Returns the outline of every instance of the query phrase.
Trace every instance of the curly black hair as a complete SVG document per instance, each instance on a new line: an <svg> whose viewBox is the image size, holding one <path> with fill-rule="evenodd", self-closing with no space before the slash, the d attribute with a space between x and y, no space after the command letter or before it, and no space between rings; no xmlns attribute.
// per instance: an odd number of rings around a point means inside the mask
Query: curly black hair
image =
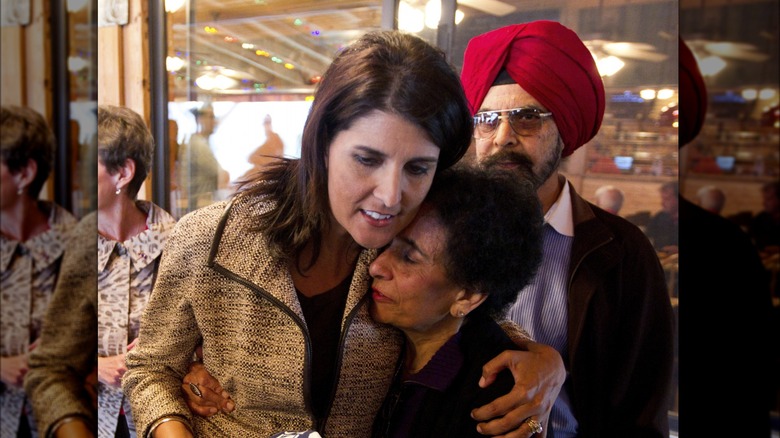
<svg viewBox="0 0 780 438"><path fill-rule="evenodd" d="M502 317L509 305L514 302L518 294L532 279L541 263L543 214L540 202L531 184L507 172L495 169L488 170L461 163L440 173L434 182L425 202L435 210L446 232L445 268L448 278L460 287L487 294L487 300L475 311L486 312L494 317Z"/></svg>

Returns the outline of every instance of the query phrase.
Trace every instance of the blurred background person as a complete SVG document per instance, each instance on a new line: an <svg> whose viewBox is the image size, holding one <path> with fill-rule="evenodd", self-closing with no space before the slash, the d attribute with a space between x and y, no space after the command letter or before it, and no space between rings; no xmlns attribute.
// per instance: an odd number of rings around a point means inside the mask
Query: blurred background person
<svg viewBox="0 0 780 438"><path fill-rule="evenodd" d="M763 205L763 210L755 216L751 222L749 229L749 233L759 251L766 253L774 254L780 252L780 182L775 181L764 184L761 189Z"/></svg>
<svg viewBox="0 0 780 438"><path fill-rule="evenodd" d="M261 169L267 164L274 161L276 157L282 157L284 154L284 144L281 138L277 133L273 131L272 124L272 118L268 113L263 120L264 131L266 136L266 141L250 154L249 161L254 167L245 173L244 178L248 177Z"/></svg>
<svg viewBox="0 0 780 438"><path fill-rule="evenodd" d="M209 204L216 200L215 193L218 189L227 187L229 183L229 174L221 166L217 160L211 148L209 140L216 128L217 121L215 117L213 107L208 103L192 110L197 124L197 132L190 137L189 141L180 147L178 160L181 167L178 175L180 179L179 186L185 192L188 199L189 211L196 209Z"/></svg>
<svg viewBox="0 0 780 438"><path fill-rule="evenodd" d="M611 185L606 185L598 188L595 193L595 200L597 206L617 216L622 207L624 200L624 193L618 188Z"/></svg>
<svg viewBox="0 0 780 438"><path fill-rule="evenodd" d="M660 189L662 209L652 217L647 225L646 234L653 244L657 251L673 254L677 253L678 237L678 229L679 187L676 181L663 183Z"/></svg>
<svg viewBox="0 0 780 438"><path fill-rule="evenodd" d="M715 186L709 185L703 187L698 190L696 196L698 205L704 209L718 215L720 215L724 207L726 200L725 192Z"/></svg>
<svg viewBox="0 0 780 438"><path fill-rule="evenodd" d="M39 200L40 193L51 171L54 155L55 141L53 133L42 115L29 108L16 106L1 106L0 113L0 286L2 291L0 329L2 335L0 345L0 368L2 379L0 387L0 437L22 437L37 436L34 420L22 386L24 377L28 369L28 354L35 346L40 335L41 323L55 286L68 234L76 223L75 217L68 211L52 202Z"/></svg>
<svg viewBox="0 0 780 438"><path fill-rule="evenodd" d="M129 403L124 397L121 387L121 379L126 370L125 353L132 348L139 331L140 319L152 289L160 257L167 238L175 223L175 218L151 202L137 200L138 191L150 171L154 147L153 137L140 115L128 108L102 105L98 109L98 230L97 247L98 293L98 376L99 436L136 436Z"/></svg>

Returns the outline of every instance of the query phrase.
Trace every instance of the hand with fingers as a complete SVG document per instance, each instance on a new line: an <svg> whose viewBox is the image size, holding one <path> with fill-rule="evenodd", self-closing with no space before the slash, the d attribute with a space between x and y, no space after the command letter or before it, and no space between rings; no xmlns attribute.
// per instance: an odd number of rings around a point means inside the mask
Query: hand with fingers
<svg viewBox="0 0 780 438"><path fill-rule="evenodd" d="M25 376L28 370L28 362L26 353L21 355L0 358L0 378L4 384L13 387L21 388L23 384Z"/></svg>
<svg viewBox="0 0 780 438"><path fill-rule="evenodd" d="M225 413L229 413L233 411L235 405L230 396L221 386L218 380L212 376L201 362L193 362L190 367L188 374L183 378L182 390L185 395L187 404L191 411L196 414L205 417L209 417L221 411Z"/></svg>
<svg viewBox="0 0 780 438"><path fill-rule="evenodd" d="M510 393L472 411L472 418L480 422L477 430L484 435L508 438L525 438L533 436L546 437L546 425L553 405L565 380L566 374L563 362L558 352L553 348L543 344L529 342L526 346L529 351L505 351L484 365L482 378L479 383L480 387L486 387L492 383L499 372L505 369L510 369L516 383Z"/></svg>

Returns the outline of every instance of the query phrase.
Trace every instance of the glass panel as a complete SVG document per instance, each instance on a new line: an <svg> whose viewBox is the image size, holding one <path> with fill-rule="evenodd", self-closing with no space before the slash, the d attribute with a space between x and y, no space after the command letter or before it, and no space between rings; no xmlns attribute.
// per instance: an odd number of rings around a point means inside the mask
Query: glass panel
<svg viewBox="0 0 780 438"><path fill-rule="evenodd" d="M80 0L68 0L68 24L69 54L68 58L70 115L70 133L72 184L72 203L74 216L80 217L96 209L96 195L97 113L97 98L96 75L97 70L96 37L97 28L93 19L96 11L96 1Z"/></svg>
<svg viewBox="0 0 780 438"><path fill-rule="evenodd" d="M367 31L380 28L382 1L315 1L291 0L238 1L194 0L176 2L169 0L167 4L169 45L168 59L172 213L178 218L192 210L225 198L235 190L236 183L269 160L266 155L296 157L300 154L301 133L311 102L315 85L338 51Z"/></svg>

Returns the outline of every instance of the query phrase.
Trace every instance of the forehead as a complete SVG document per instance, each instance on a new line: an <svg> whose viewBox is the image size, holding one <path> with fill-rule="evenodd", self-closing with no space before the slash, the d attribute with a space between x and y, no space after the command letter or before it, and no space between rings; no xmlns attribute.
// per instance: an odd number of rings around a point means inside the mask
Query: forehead
<svg viewBox="0 0 780 438"><path fill-rule="evenodd" d="M433 256L445 248L446 231L438 216L437 212L427 203L423 203L414 219L400 234L401 237L415 241L422 251L426 252L429 256Z"/></svg>
<svg viewBox="0 0 780 438"><path fill-rule="evenodd" d="M546 109L529 93L518 84L505 84L491 87L485 97L479 111L509 109L528 106L538 108L544 110Z"/></svg>

